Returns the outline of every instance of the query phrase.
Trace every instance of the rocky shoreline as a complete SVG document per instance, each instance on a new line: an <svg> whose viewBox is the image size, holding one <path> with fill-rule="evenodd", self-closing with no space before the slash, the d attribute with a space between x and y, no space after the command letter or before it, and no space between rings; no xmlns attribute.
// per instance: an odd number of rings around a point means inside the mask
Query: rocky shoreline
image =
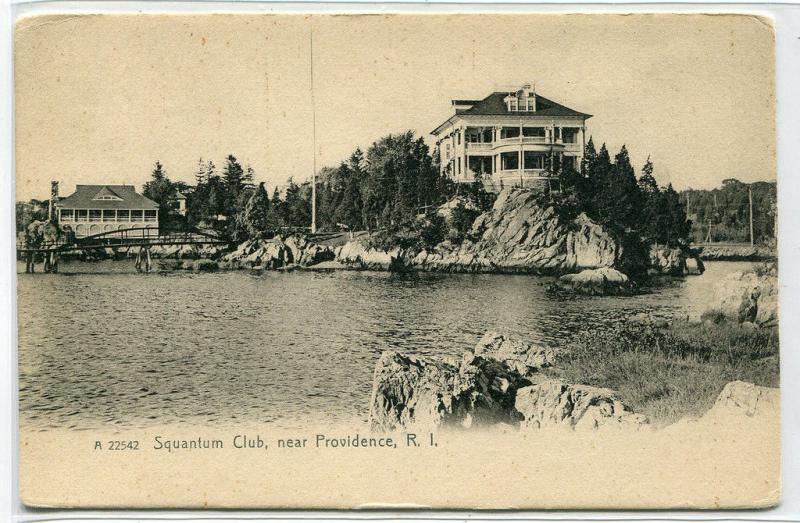
<svg viewBox="0 0 800 523"><path fill-rule="evenodd" d="M546 429L584 431L615 429L630 430L656 430L646 416L636 413L620 399L615 391L600 387L569 383L549 377L546 370L553 362L554 350L508 339L501 335L489 332L481 339L473 350L465 352L460 360L453 358L418 357L391 351L384 351L375 366L369 413L369 424L372 431L383 432L410 430L466 429L500 427L515 429L524 432ZM779 389L734 380L725 386L711 409L701 419L685 418L660 430L667 430L676 425L724 416L756 418L763 415L776 416L779 408Z"/></svg>
<svg viewBox="0 0 800 523"><path fill-rule="evenodd" d="M501 192L490 210L477 216L466 236L456 243L448 238L429 248L382 248L374 246L374 238L366 233L352 235L341 234L330 239L313 241L300 234L244 241L231 251L212 246L167 246L151 248L150 253L162 270L184 270L203 271L243 269L250 270L339 269L476 273L499 273L549 275L560 277L553 288L561 292L595 295L634 293L637 287L631 276L648 273L678 276L703 273L704 267L696 252L683 248L652 247L648 253L638 253L605 227L592 221L583 213L570 220L561 216L558 209L535 192L517 188L510 188ZM82 254L83 259L100 259L132 255L109 248ZM452 215L444 204L441 214L447 218Z"/></svg>
<svg viewBox="0 0 800 523"><path fill-rule="evenodd" d="M701 259L708 261L773 261L777 259L777 253L775 247L764 245L758 245L754 246L738 244L712 244L710 245L698 245L696 248Z"/></svg>

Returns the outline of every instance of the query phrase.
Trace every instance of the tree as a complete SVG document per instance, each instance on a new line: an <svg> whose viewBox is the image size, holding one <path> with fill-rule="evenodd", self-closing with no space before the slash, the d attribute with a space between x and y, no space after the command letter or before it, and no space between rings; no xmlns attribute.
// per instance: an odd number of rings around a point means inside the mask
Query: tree
<svg viewBox="0 0 800 523"><path fill-rule="evenodd" d="M304 191L302 187L297 184L290 177L285 193L283 205L285 221L285 225L289 227L300 227L305 228L309 227L311 222L310 185L306 184L308 190Z"/></svg>
<svg viewBox="0 0 800 523"><path fill-rule="evenodd" d="M657 241L660 235L659 228L659 217L660 207L663 203L660 190L653 174L654 168L649 156L642 170L642 174L639 179L638 184L640 190L642 194L643 200L641 231L642 235L648 242Z"/></svg>
<svg viewBox="0 0 800 523"><path fill-rule="evenodd" d="M245 174L241 165L234 155L229 155L226 159L226 164L223 170L224 194L224 215L231 217L236 214L236 204L241 193L244 188L244 180Z"/></svg>
<svg viewBox="0 0 800 523"><path fill-rule="evenodd" d="M277 229L286 225L287 220L285 213L285 207L280 195L280 191L276 185L270 203L269 221L272 228Z"/></svg>
<svg viewBox="0 0 800 523"><path fill-rule="evenodd" d="M151 180L145 183L142 194L159 205L159 229L164 231L176 228L181 220L174 210L172 203L176 194L176 190L174 185L169 179L162 164L157 160L151 175Z"/></svg>
<svg viewBox="0 0 800 523"><path fill-rule="evenodd" d="M262 181L252 193L244 207L237 217L237 232L240 237L236 239L244 239L244 237L255 238L261 238L266 236L273 228L270 218L270 198Z"/></svg>
<svg viewBox="0 0 800 523"><path fill-rule="evenodd" d="M348 172L348 176L344 183L344 188L341 200L336 208L334 216L337 225L340 224L345 226L351 231L359 229L363 226L362 221L362 211L363 203L361 198L360 181L352 170Z"/></svg>

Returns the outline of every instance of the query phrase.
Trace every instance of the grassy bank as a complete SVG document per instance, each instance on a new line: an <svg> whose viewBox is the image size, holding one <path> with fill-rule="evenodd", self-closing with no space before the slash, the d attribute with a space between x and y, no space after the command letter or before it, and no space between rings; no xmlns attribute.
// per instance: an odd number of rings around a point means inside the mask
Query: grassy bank
<svg viewBox="0 0 800 523"><path fill-rule="evenodd" d="M605 387L618 391L622 400L636 412L647 415L655 425L662 426L676 421L685 416L701 416L711 407L724 386L730 381L741 380L759 385L777 387L779 382L778 329L751 329L730 323L706 324L679 323L670 327L660 328L647 324L629 324L612 329L588 332L569 345L559 357L555 372L567 381Z"/></svg>

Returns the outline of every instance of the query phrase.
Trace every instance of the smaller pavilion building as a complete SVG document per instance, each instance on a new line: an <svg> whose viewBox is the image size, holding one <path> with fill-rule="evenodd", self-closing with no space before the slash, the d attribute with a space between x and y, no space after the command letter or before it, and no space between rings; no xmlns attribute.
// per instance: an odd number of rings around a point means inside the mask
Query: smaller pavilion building
<svg viewBox="0 0 800 523"><path fill-rule="evenodd" d="M136 228L154 229L154 234L158 234L158 220L159 204L138 193L132 185L77 185L74 193L64 198L58 198L55 206L59 222L64 227L70 226L77 238L118 230Z"/></svg>

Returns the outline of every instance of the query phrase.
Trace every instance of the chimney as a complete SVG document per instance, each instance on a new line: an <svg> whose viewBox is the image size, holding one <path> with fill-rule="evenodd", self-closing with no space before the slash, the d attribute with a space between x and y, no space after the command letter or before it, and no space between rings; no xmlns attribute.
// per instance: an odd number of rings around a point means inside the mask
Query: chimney
<svg viewBox="0 0 800 523"><path fill-rule="evenodd" d="M51 181L51 193L48 211L48 219L53 222L55 213L55 207L58 202L59 194L59 181Z"/></svg>

